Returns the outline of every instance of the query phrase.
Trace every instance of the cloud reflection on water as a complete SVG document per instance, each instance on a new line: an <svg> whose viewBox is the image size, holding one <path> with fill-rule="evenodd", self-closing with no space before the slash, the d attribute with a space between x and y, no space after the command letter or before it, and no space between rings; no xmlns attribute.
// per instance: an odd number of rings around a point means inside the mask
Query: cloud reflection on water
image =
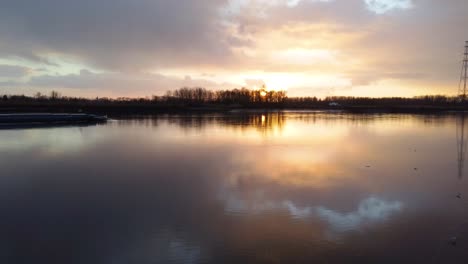
<svg viewBox="0 0 468 264"><path fill-rule="evenodd" d="M357 210L348 213L344 213L323 207L315 208L318 215L329 223L333 230L343 231L356 229L360 226L367 222L382 222L386 220L394 213L396 213L402 210L403 206L402 202L396 201L389 202L375 197L369 197L359 203Z"/></svg>
<svg viewBox="0 0 468 264"><path fill-rule="evenodd" d="M449 117L342 115L318 113L285 113L266 127L261 122L263 114L250 113L251 117L232 115L169 116L113 122L104 126L84 128L80 145L67 144L67 138L77 136L75 128L29 130L18 133L0 133L16 143L4 143L5 148L0 153L0 206L3 216L0 220L0 245L8 254L4 263L52 263L154 263L158 261L169 263L245 263L249 262L320 263L348 263L358 254L367 256L359 263L425 263L427 251L447 230L451 223L463 217L455 213L453 201L445 199L453 194L456 175L454 142L455 122ZM47 154L58 148L60 155ZM434 223L420 219L438 219ZM57 257L57 262L50 262L51 256ZM77 255L82 258L71 262Z"/></svg>
<svg viewBox="0 0 468 264"><path fill-rule="evenodd" d="M392 214L400 212L403 208L403 203L399 201L387 201L377 197L371 196L360 201L355 210L351 212L342 212L318 205L313 205L301 206L290 200L277 201L269 200L262 195L261 192L257 192L256 198L249 200L244 200L237 197L233 194L228 195L224 201L226 214L261 214L270 211L285 211L293 218L304 220L311 218L319 218L329 223L330 231L337 232L341 232L353 230L359 230L364 224L376 224L385 222Z"/></svg>

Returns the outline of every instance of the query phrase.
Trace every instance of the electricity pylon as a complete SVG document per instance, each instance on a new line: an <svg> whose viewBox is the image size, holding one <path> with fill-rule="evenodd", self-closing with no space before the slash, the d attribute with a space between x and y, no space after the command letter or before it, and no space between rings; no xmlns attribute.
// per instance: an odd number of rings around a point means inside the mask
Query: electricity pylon
<svg viewBox="0 0 468 264"><path fill-rule="evenodd" d="M466 116L463 111L460 116L457 117L456 127L457 131L457 151L458 161L457 159L458 167L458 176L460 180L463 176L465 157L467 146L467 142L468 138L465 136ZM467 95L468 73L468 41L465 41L465 49L463 59L459 85L458 91L458 95L462 102L465 103Z"/></svg>
<svg viewBox="0 0 468 264"><path fill-rule="evenodd" d="M467 93L468 75L468 41L465 41L465 50L463 58L462 70L461 70L459 86L458 93L459 97L464 101L466 100Z"/></svg>

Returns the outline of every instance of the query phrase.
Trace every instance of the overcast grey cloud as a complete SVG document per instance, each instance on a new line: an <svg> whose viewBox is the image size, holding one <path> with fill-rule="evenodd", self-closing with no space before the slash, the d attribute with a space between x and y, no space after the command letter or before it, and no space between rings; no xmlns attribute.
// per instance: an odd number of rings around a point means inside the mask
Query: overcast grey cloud
<svg viewBox="0 0 468 264"><path fill-rule="evenodd" d="M13 55L35 59L43 58L51 54L63 54L100 67L131 70L152 66L171 66L183 63L207 63L226 60L231 55L220 32L218 17L218 10L224 1L219 0L200 0L196 1L186 0L82 0L78 1L60 0L1 0L0 5L0 34L2 38L0 46L0 55Z"/></svg>
<svg viewBox="0 0 468 264"><path fill-rule="evenodd" d="M332 83L349 84L353 87L330 87L334 90L352 90L364 85L369 89L380 81L395 80L407 94L428 93L452 93L457 82L463 44L468 35L465 29L468 24L468 1L464 0L309 0L179 0L84 0L80 1L62 0L0 0L0 59L9 59L8 65L15 66L12 60L28 61L33 64L31 68L47 67L48 71L35 72L30 81L19 80L29 75L16 72L19 84L27 83L31 89L51 86L93 90L89 88L123 90L121 83L152 83L145 86L148 94L159 91L159 87L170 88L165 78L183 80L185 75L198 76L207 73L213 76L227 76L229 80L205 80L210 84L234 83L238 86L253 84L244 80L259 80L269 86L277 86L304 91L305 95L312 95ZM62 62L95 72L108 72L97 76L73 73ZM162 78L152 78L151 82L142 81L142 75L155 72ZM279 83L274 73L291 74ZM300 82L294 79L298 73L305 77ZM17 86L10 80L0 86ZM140 85L129 85L129 91ZM331 82L329 78L342 78ZM172 82L175 87L180 81Z"/></svg>
<svg viewBox="0 0 468 264"><path fill-rule="evenodd" d="M187 76L181 78L156 74L141 73L137 74L133 73L94 73L87 70L81 70L79 74L57 75L42 75L31 78L28 82L22 83L22 86L35 87L48 90L53 90L68 89L62 90L65 94L69 94L69 89L89 91L100 91L99 95L109 94L113 93L124 96L129 96L133 95L142 96L155 94L160 95L176 87L204 87L208 89L232 89L236 85L227 83L218 83L200 78L194 78Z"/></svg>
<svg viewBox="0 0 468 264"><path fill-rule="evenodd" d="M27 75L31 72L31 69L24 67L12 65L4 65L0 64L0 78L19 78L23 77Z"/></svg>

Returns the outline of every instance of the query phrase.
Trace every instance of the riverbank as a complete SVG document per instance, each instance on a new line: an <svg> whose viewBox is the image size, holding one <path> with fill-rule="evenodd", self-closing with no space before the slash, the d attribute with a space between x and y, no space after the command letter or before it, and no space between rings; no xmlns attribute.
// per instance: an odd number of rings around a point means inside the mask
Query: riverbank
<svg viewBox="0 0 468 264"><path fill-rule="evenodd" d="M468 111L468 107L461 105L438 106L436 105L380 105L376 106L368 105L336 106L320 106L298 107L289 107L278 105L267 107L263 106L251 107L246 107L239 105L215 105L193 106L174 105L170 106L163 105L141 104L104 104L100 105L82 104L56 104L0 105L0 114L23 113L91 113L101 115L109 115L116 114L120 115L127 114L147 114L170 113L188 113L221 112L246 111L263 111L267 112L272 111L319 111L336 110L353 113L430 113L459 112Z"/></svg>

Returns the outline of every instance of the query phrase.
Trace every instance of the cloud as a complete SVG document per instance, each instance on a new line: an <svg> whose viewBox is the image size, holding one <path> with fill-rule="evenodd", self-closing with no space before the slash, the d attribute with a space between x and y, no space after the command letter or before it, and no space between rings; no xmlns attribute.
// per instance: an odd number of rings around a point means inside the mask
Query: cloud
<svg viewBox="0 0 468 264"><path fill-rule="evenodd" d="M39 2L30 0L0 0L0 32L2 39L0 54L36 60L40 60L52 54L70 57L97 66L111 69L132 70L148 67L157 67L190 64L200 64L228 60L230 52L222 34L222 28L218 21L218 11L225 1L219 0L202 0L198 1L184 0L179 1L157 0L93 0L71 1L46 0Z"/></svg>
<svg viewBox="0 0 468 264"><path fill-rule="evenodd" d="M265 81L260 79L245 79L245 83L247 86L248 87L261 87L265 85L266 85Z"/></svg>
<svg viewBox="0 0 468 264"><path fill-rule="evenodd" d="M231 14L235 14L237 15L243 12L246 8L250 8L254 7L258 11L264 11L257 13L258 17L263 17L266 15L265 11L272 7L283 7L294 8L303 3L307 2L311 3L316 2L330 2L335 0L230 0L227 4L222 10L224 14L228 15Z"/></svg>
<svg viewBox="0 0 468 264"><path fill-rule="evenodd" d="M177 72L179 82L183 75L200 76L204 73L211 73L210 82L221 84L227 81L241 83L246 79L261 79L269 85L304 91L301 95L316 95L317 90L331 86L339 90L347 86L372 86L379 81L398 80L401 90L412 89L404 86L416 86L424 88L427 93L449 93L456 86L465 34L463 26L468 23L464 10L468 9L468 2L464 0L443 1L437 0L276 0L183 0L179 1L159 0L92 0L74 1L45 0L40 2L31 0L0 0L0 59L8 58L8 65L15 66L9 62L17 60L31 68L44 67L48 70L16 78L34 77L26 85L82 89L90 94L99 93L102 86L130 94L137 87L146 87L148 95L154 91L152 79L167 80L154 76L144 76L148 72L158 72L167 78L168 72ZM63 70L70 66L74 69L84 68L111 73L87 76L83 74L63 75L74 71ZM312 85L296 78L305 75L326 81ZM14 82L2 80L3 85L15 86L25 80ZM270 76L288 76L279 82Z"/></svg>
<svg viewBox="0 0 468 264"><path fill-rule="evenodd" d="M138 74L114 73L95 73L85 69L82 69L79 74L57 75L41 75L33 77L28 81L23 83L17 83L16 85L20 85L39 88L42 89L46 88L51 89L66 89L89 90L94 91L100 94L110 93L121 96L142 96L154 94L160 95L169 90L177 89L183 87L205 87L209 89L224 89L237 87L236 85L227 83L218 83L201 78L193 78L186 76L182 78L174 76L168 76L160 74L142 73Z"/></svg>
<svg viewBox="0 0 468 264"><path fill-rule="evenodd" d="M32 71L29 68L20 66L0 64L0 78L21 78L26 76Z"/></svg>
<svg viewBox="0 0 468 264"><path fill-rule="evenodd" d="M350 72L347 76L352 81L352 85L357 86L361 86L370 85L374 82L384 79L403 80L421 80L427 77L426 74L417 72L417 69L412 72L409 71L405 72L387 72L384 70L379 71L378 69L374 70L370 69L369 70L360 72Z"/></svg>
<svg viewBox="0 0 468 264"><path fill-rule="evenodd" d="M369 10L376 13L377 14L383 14L392 10L399 9L403 9L401 10L413 8L413 5L412 0L364 0Z"/></svg>

